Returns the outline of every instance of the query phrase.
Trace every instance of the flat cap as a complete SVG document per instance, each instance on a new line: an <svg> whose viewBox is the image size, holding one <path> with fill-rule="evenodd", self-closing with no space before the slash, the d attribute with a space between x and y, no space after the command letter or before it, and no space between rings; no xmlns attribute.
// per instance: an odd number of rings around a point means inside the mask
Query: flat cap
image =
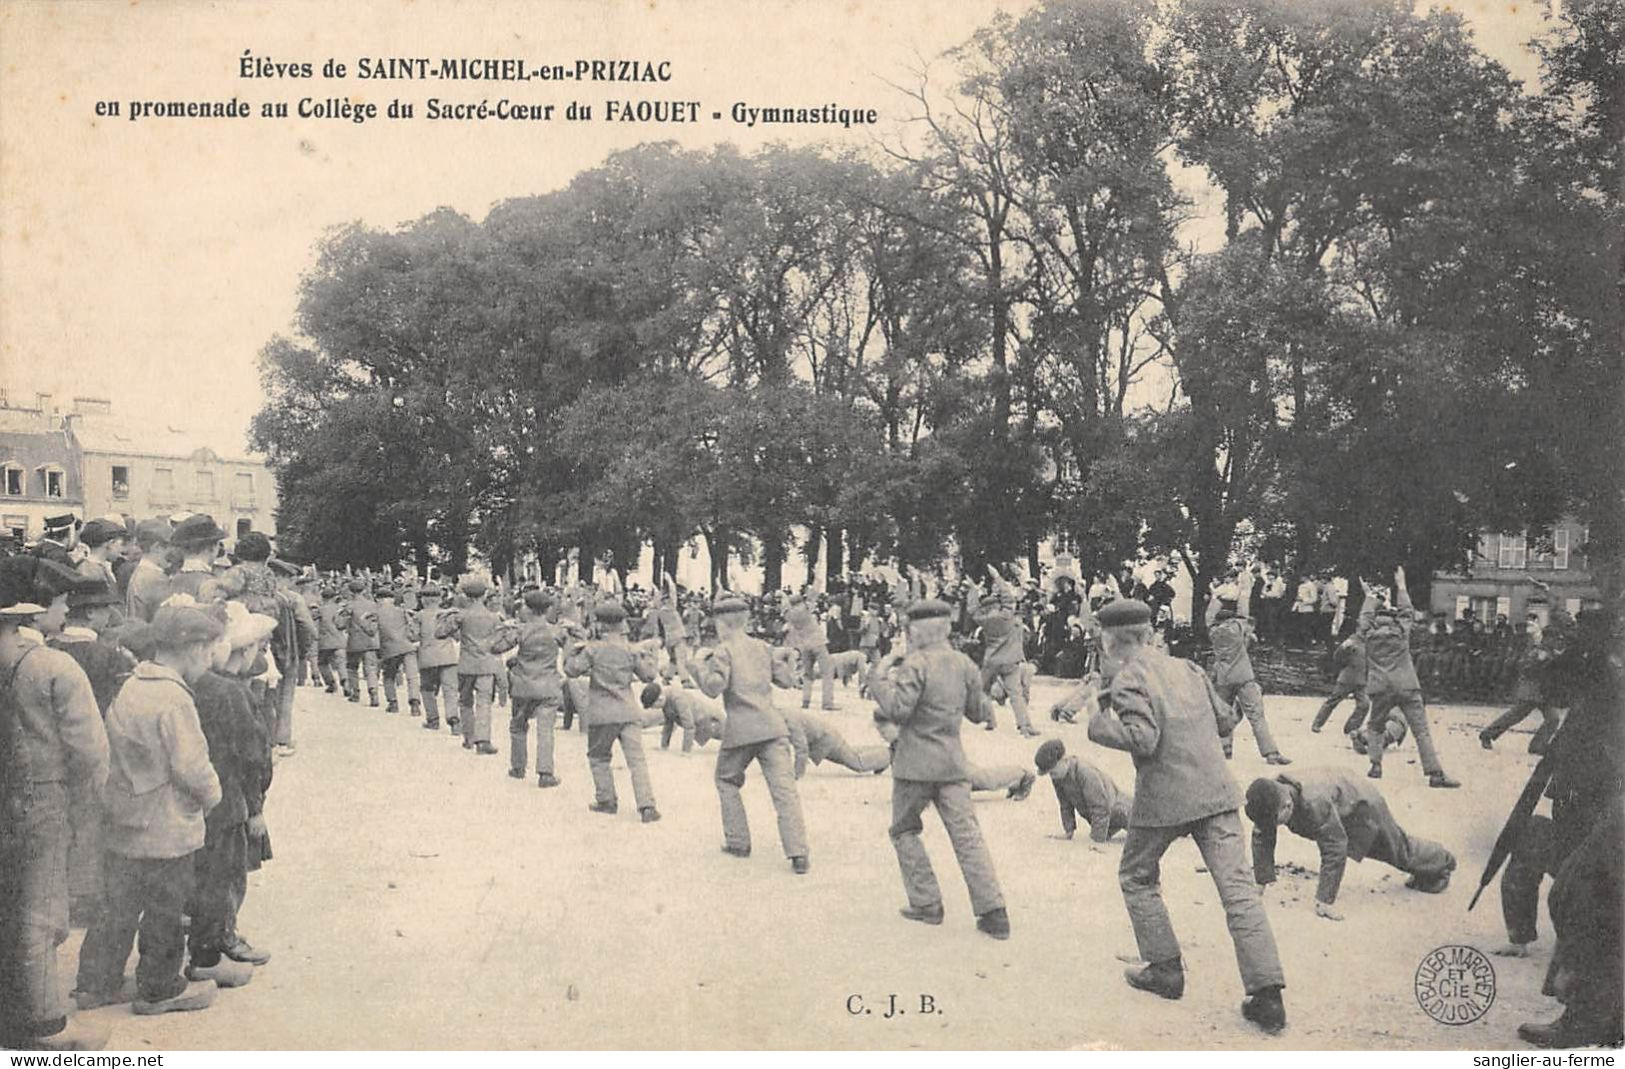
<svg viewBox="0 0 1625 1069"><path fill-rule="evenodd" d="M640 693L640 702L643 707L650 708L661 699L662 691L660 685L654 682L650 682L643 687Z"/></svg>
<svg viewBox="0 0 1625 1069"><path fill-rule="evenodd" d="M354 576L347 581L348 589L354 592L360 592L365 590L367 586L367 580L361 576Z"/></svg>
<svg viewBox="0 0 1625 1069"><path fill-rule="evenodd" d="M613 624L623 622L626 618L626 609L617 601L608 601L598 605L593 609L594 618L600 622Z"/></svg>
<svg viewBox="0 0 1625 1069"><path fill-rule="evenodd" d="M1281 803L1281 785L1275 780L1261 777L1252 781L1246 792L1245 801L1245 811L1248 818L1255 824L1275 825Z"/></svg>
<svg viewBox="0 0 1625 1069"><path fill-rule="evenodd" d="M523 603L530 611L539 613L544 612L554 604L554 598L549 594L538 589L525 592L523 596Z"/></svg>
<svg viewBox="0 0 1625 1069"><path fill-rule="evenodd" d="M224 634L224 627L215 617L196 607L184 605L165 604L158 609L154 616L151 626L154 643L160 647L177 647L218 640Z"/></svg>
<svg viewBox="0 0 1625 1069"><path fill-rule="evenodd" d="M106 519L97 518L89 521L81 528L80 541L91 547L99 546L115 539L122 539L129 536L124 524L116 524Z"/></svg>
<svg viewBox="0 0 1625 1069"><path fill-rule="evenodd" d="M712 608L712 615L719 615L745 613L749 612L749 606L744 600L736 597L727 597L716 602Z"/></svg>
<svg viewBox="0 0 1625 1069"><path fill-rule="evenodd" d="M487 593L488 587L484 579L476 575L470 575L462 578L459 584L460 592L471 598L482 598Z"/></svg>
<svg viewBox="0 0 1625 1069"><path fill-rule="evenodd" d="M1047 774L1054 768L1065 755L1065 743L1058 739L1049 739L1042 743L1038 748L1035 755L1035 763L1039 774Z"/></svg>
<svg viewBox="0 0 1625 1069"><path fill-rule="evenodd" d="M946 602L933 598L927 598L914 602L908 606L906 612L907 617L910 621L951 617L954 609Z"/></svg>
<svg viewBox="0 0 1625 1069"><path fill-rule="evenodd" d="M1099 610L1097 617L1102 627L1116 627L1150 623L1153 618L1152 610L1145 602L1129 598L1122 598L1107 604Z"/></svg>

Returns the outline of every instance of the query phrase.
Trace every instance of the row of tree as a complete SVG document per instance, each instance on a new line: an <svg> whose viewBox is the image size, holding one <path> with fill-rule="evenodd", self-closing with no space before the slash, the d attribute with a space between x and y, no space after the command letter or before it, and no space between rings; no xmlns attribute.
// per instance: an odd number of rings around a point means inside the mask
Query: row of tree
<svg viewBox="0 0 1625 1069"><path fill-rule="evenodd" d="M329 233L302 288L296 338L276 337L261 354L268 400L252 431L279 471L282 530L297 552L327 564L414 560L461 571L473 546L498 569L532 553L548 568L570 550L629 569L646 540L665 571L683 546L703 538L720 575L731 557L759 561L768 586L780 586L796 529L836 573L879 556L927 566L952 553L969 569L1036 557L1046 537L1075 548L1085 569L1148 551L1182 556L1202 591L1240 543L1273 559L1372 575L1402 560L1419 576L1463 559L1481 528L1538 529L1571 510L1589 522L1594 565L1621 556L1625 429L1621 416L1621 0L1570 0L1541 41L1542 92L1529 94L1476 48L1458 16L1396 0L1191 0L1051 0L1020 19L998 18L951 56L951 85L920 76L902 90L915 114L896 139L869 152L774 148L752 155L651 144L617 154L555 193L500 203L480 224L446 208L391 232L351 225Z"/></svg>

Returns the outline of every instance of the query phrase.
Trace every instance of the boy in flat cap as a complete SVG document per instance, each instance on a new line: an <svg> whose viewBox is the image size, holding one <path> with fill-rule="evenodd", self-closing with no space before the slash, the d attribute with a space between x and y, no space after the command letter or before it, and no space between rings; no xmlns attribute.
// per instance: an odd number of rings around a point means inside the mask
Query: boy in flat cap
<svg viewBox="0 0 1625 1069"><path fill-rule="evenodd" d="M387 713L399 713L397 678L404 675L411 717L421 715L419 666L416 657L419 634L418 618L400 604L398 591L392 584L384 583L377 590L379 630L379 658Z"/></svg>
<svg viewBox="0 0 1625 1069"><path fill-rule="evenodd" d="M1286 1025L1281 995L1284 979L1274 940L1243 846L1237 787L1227 771L1221 738L1234 728L1234 714L1199 666L1171 657L1154 647L1150 607L1134 599L1121 599L1101 608L1103 668L1110 686L1090 718L1087 734L1093 742L1132 753L1137 773L1129 826L1118 875L1144 967L1124 973L1129 985L1173 1000L1183 996L1184 974L1180 948L1161 895L1159 871L1161 857L1177 838L1193 837L1221 898L1247 997L1242 1006L1243 1016L1270 1033ZM1084 684L1091 706L1096 699L1092 679Z"/></svg>
<svg viewBox="0 0 1625 1069"><path fill-rule="evenodd" d="M827 711L837 709L834 699L834 674L829 652L827 632L809 605L805 596L798 595L791 598L784 616L786 645L798 653L803 680L802 708L810 708L814 676L822 681L822 709Z"/></svg>
<svg viewBox="0 0 1625 1069"><path fill-rule="evenodd" d="M1029 719L1027 693L1022 681L1022 668L1026 661L1024 641L1025 629L1016 616L1013 602L1001 588L978 608L974 618L983 635L982 674L983 687L990 693L996 683L1008 698L1020 735L1031 737L1040 734Z"/></svg>
<svg viewBox="0 0 1625 1069"><path fill-rule="evenodd" d="M482 755L493 755L500 752L490 740L491 710L495 689L495 676L506 669L500 654L516 645L518 634L485 606L488 585L479 576L465 576L460 584L461 603L436 622L435 633L439 639L457 639L459 650L458 670L460 726L464 747Z"/></svg>
<svg viewBox="0 0 1625 1069"><path fill-rule="evenodd" d="M455 705L459 694L457 670L459 651L455 638L440 636L442 622L451 619L454 609L443 604L444 594L440 586L430 583L419 592L420 610L419 645L416 656L419 672L419 690L425 713L424 729L435 730L440 726L440 705L445 704L448 727L456 734L460 721Z"/></svg>
<svg viewBox="0 0 1625 1069"><path fill-rule="evenodd" d="M588 760L596 792L590 811L614 815L619 808L611 765L612 747L618 741L632 780L634 794L643 824L659 820L641 737L641 717L631 701L630 689L634 678L651 683L658 675L657 656L653 646L632 647L625 634L626 612L619 602L609 601L594 608L594 625L599 637L589 641L576 638L571 644L563 666L568 675L588 678L590 689L584 714L588 735Z"/></svg>
<svg viewBox="0 0 1625 1069"><path fill-rule="evenodd" d="M346 633L346 673L349 688L348 701L358 703L363 672L369 697L369 705L374 708L379 707L378 684L380 638L379 634L378 605L368 593L368 579L357 575L348 581L349 598L338 615L338 624Z"/></svg>
<svg viewBox="0 0 1625 1069"><path fill-rule="evenodd" d="M645 685L640 694L640 702L646 710L660 709L657 722L661 727L661 749L668 749L673 736L680 727L682 733L682 752L688 754L696 743L702 747L710 740L723 738L724 714L698 692L671 685L651 682ZM654 726L647 719L644 726Z"/></svg>
<svg viewBox="0 0 1625 1069"><path fill-rule="evenodd" d="M1317 842L1320 855L1320 872L1314 909L1317 916L1335 921L1343 919L1334 909L1347 859L1359 862L1367 857L1387 863L1409 875L1406 887L1430 893L1443 893L1457 864L1452 854L1438 843L1409 835L1396 822L1378 788L1332 768L1308 768L1271 778L1255 778L1246 792L1246 814L1253 823L1252 846L1255 880L1261 887L1275 881L1274 855L1278 826Z"/></svg>
<svg viewBox="0 0 1625 1069"><path fill-rule="evenodd" d="M950 839L970 892L978 929L996 939L1008 939L1010 927L1004 900L971 802L970 773L960 739L961 721L984 722L990 713L979 667L949 644L952 608L938 599L924 599L908 607L908 655L883 661L871 678L870 692L879 705L874 715L886 734L895 733L892 767L893 799L890 833L910 905L901 911L906 918L934 925L942 923L944 912L941 890L920 837L924 807L934 804Z"/></svg>
<svg viewBox="0 0 1625 1069"><path fill-rule="evenodd" d="M123 524L100 518L87 521L80 533L80 542L85 548L87 556L77 564L79 573L88 578L105 582L110 589L117 590L117 578L113 566L115 561L120 560L124 553L128 532Z"/></svg>
<svg viewBox="0 0 1625 1069"><path fill-rule="evenodd" d="M126 586L126 615L130 620L150 623L154 613L170 593L170 579L165 565L170 551L171 526L166 519L148 519L136 525L135 539L141 555L131 571Z"/></svg>
<svg viewBox="0 0 1625 1069"><path fill-rule="evenodd" d="M1216 588L1207 611L1209 637L1214 653L1213 666L1214 682L1221 699L1237 707L1252 728L1260 754L1272 765L1289 765L1291 761L1280 753L1271 733L1264 711L1262 694L1251 665L1248 647L1255 639L1252 621L1238 606L1239 590L1235 584L1227 584ZM1228 736L1223 740L1225 757L1230 757L1233 738Z"/></svg>
<svg viewBox="0 0 1625 1069"><path fill-rule="evenodd" d="M109 710L106 723L113 764L106 791L108 822L104 866L106 889L98 916L88 930L80 954L76 998L82 1010L119 1001L124 971L138 928L140 937L135 1013L148 1014L200 1009L212 1004L217 989L214 980L189 981L180 971L184 954L183 913L195 881L194 855L205 843L205 814L222 800L221 785L212 765L190 688L210 669L223 628L212 616L191 605L170 603L159 609L151 625L157 648L154 661L140 663Z"/></svg>
<svg viewBox="0 0 1625 1069"><path fill-rule="evenodd" d="M212 979L221 987L243 986L252 978L253 965L231 957L238 910L247 890L249 839L264 837L261 754L271 747L264 723L257 713L245 678L279 622L271 616L249 613L239 604L230 615L223 640L217 646L212 668L194 683L194 699L211 762L221 786L222 801L206 814L204 844L195 856L195 883L188 911L190 918L188 979Z"/></svg>
<svg viewBox="0 0 1625 1069"><path fill-rule="evenodd" d="M701 651L693 666L693 675L702 692L713 698L721 697L727 715L715 772L724 833L724 853L748 858L751 846L748 818L740 793L751 762L760 766L776 811L781 844L797 875L810 871L809 849L799 795L795 785L794 760L789 727L774 706L772 688L794 686L796 676L791 648L780 652L746 633L750 608L742 599L727 597L712 609L719 645Z"/></svg>
<svg viewBox="0 0 1625 1069"><path fill-rule="evenodd" d="M521 607L517 651L509 667L509 687L513 703L510 719L510 776L519 780L526 776L526 748L530 722L534 719L536 727L536 768L539 788L558 787L554 758L555 722L562 702L563 682L559 666L562 650L572 636L581 634L560 622L557 600L551 595L538 589L524 593Z"/></svg>
<svg viewBox="0 0 1625 1069"><path fill-rule="evenodd" d="M15 589L4 597L0 615L0 904L0 1045L22 1049L99 1050L107 1043L107 1029L70 1016L62 1002L57 979L57 950L69 928L69 848L73 798L99 795L109 773L108 740L88 679L72 658L24 636L23 631L44 609L40 604L17 600Z"/></svg>
<svg viewBox="0 0 1625 1069"><path fill-rule="evenodd" d="M1388 713L1397 707L1410 727L1429 787L1451 789L1461 785L1445 773L1431 737L1420 687L1410 650L1410 634L1414 621L1403 566L1395 570L1396 604L1379 606L1377 592L1361 578L1365 594L1356 631L1367 642L1368 686L1371 702L1366 728L1366 754L1370 761L1369 778L1382 778L1382 754L1389 742Z"/></svg>
<svg viewBox="0 0 1625 1069"><path fill-rule="evenodd" d="M1063 834L1058 837L1071 841L1076 830L1077 818L1080 814L1090 829L1091 849L1097 850L1119 830L1129 827L1133 798L1121 791L1109 776L1093 765L1075 756L1067 754L1064 742L1058 739L1050 739L1041 744L1034 757L1038 774L1050 776L1059 805Z"/></svg>

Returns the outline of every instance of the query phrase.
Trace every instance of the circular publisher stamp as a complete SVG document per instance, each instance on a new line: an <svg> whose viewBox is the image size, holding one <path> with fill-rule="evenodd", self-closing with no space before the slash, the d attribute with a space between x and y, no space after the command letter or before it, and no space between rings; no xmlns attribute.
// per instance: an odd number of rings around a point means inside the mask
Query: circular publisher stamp
<svg viewBox="0 0 1625 1069"><path fill-rule="evenodd" d="M1489 959L1474 947L1463 945L1445 945L1430 951L1422 960L1415 974L1415 994L1419 1007L1435 1021L1447 1025L1464 1025L1479 1020L1492 1007L1496 993L1496 977Z"/></svg>

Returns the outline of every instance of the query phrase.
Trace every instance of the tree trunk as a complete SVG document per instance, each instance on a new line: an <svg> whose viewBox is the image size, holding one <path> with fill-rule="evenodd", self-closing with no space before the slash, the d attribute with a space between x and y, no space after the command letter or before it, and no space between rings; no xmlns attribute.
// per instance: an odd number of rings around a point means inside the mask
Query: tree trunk
<svg viewBox="0 0 1625 1069"><path fill-rule="evenodd" d="M420 524L415 527L413 540L414 554L414 568L420 580L426 578L431 561L428 531L426 524Z"/></svg>
<svg viewBox="0 0 1625 1069"><path fill-rule="evenodd" d="M855 537L847 540L847 571L853 573L862 573L866 556L866 551L861 541Z"/></svg>
<svg viewBox="0 0 1625 1069"><path fill-rule="evenodd" d="M844 539L842 528L829 528L826 533L826 589L831 580L843 577L842 563L844 555L843 548Z"/></svg>
<svg viewBox="0 0 1625 1069"><path fill-rule="evenodd" d="M662 586L661 573L665 558L665 544L658 538L652 538L651 543L651 590L660 590Z"/></svg>
<svg viewBox="0 0 1625 1069"><path fill-rule="evenodd" d="M816 581L818 559L823 545L823 529L816 526L810 526L807 540L803 548L803 553L805 564L805 586L812 587Z"/></svg>
<svg viewBox="0 0 1625 1069"><path fill-rule="evenodd" d="M762 536L763 578L763 593L779 589L782 585L782 574L785 552L782 538L776 534Z"/></svg>
<svg viewBox="0 0 1625 1069"><path fill-rule="evenodd" d="M595 548L590 538L583 536L578 544L578 577L580 582L588 584L592 583L594 578Z"/></svg>
<svg viewBox="0 0 1625 1069"><path fill-rule="evenodd" d="M1027 562L1030 579L1041 579L1041 564L1039 556L1039 544L1037 539L1031 537L1028 541L1027 554Z"/></svg>
<svg viewBox="0 0 1625 1069"><path fill-rule="evenodd" d="M714 597L718 591L727 588L727 558L728 554L726 537L723 532L704 531L703 534L707 545L710 564L710 581L711 593Z"/></svg>

